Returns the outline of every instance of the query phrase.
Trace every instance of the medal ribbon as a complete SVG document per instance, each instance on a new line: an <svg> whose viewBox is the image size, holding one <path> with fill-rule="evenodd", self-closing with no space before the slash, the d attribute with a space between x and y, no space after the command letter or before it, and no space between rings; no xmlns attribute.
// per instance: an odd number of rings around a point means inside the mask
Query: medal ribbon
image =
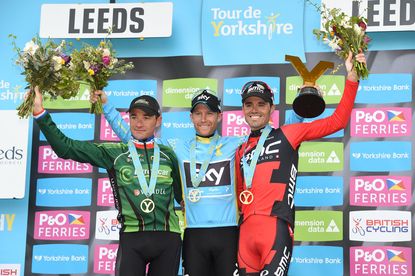
<svg viewBox="0 0 415 276"><path fill-rule="evenodd" d="M245 153L242 157L243 166L244 172L244 176L247 189L251 188L256 165L260 154L263 148L265 141L272 129L268 124L262 131L262 133L255 149L254 152L253 156L249 165L248 164L246 160Z"/></svg>
<svg viewBox="0 0 415 276"><path fill-rule="evenodd" d="M137 176L139 184L144 194L149 197L154 194L158 173L160 162L160 149L158 145L154 141L154 153L152 166L148 169L152 171L149 185L148 184L144 174L140 160L135 147L131 139L128 143L129 150L131 158L132 158L135 169L135 173Z"/></svg>
<svg viewBox="0 0 415 276"><path fill-rule="evenodd" d="M197 175L196 170L196 140L197 138L191 142L190 149L190 165L191 181L194 188L198 187L202 181L207 171L208 166L214 155L214 149L216 148L218 140L219 140L219 135L215 134L212 138L211 144L209 148L208 149L208 154L210 157L205 159L201 166Z"/></svg>

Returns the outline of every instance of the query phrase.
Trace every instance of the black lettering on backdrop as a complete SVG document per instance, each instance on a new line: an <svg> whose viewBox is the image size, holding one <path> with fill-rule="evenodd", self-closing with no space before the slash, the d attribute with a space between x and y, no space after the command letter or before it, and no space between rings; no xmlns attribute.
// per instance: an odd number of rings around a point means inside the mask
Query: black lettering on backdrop
<svg viewBox="0 0 415 276"><path fill-rule="evenodd" d="M69 14L69 31L68 31L70 34L75 33L79 33L80 31L79 29L75 29L74 24L75 26L75 14L76 10L74 9L70 9Z"/></svg>
<svg viewBox="0 0 415 276"><path fill-rule="evenodd" d="M130 25L130 31L133 33L139 33L143 31L144 27L144 20L136 15L144 15L144 9L142 8L133 8L131 11L130 17L132 21L137 23L138 25L136 28L134 25Z"/></svg>
<svg viewBox="0 0 415 276"><path fill-rule="evenodd" d="M115 33L120 33L125 32L127 23L127 12L125 9L119 8L114 8L113 13L113 21L112 32Z"/></svg>
<svg viewBox="0 0 415 276"><path fill-rule="evenodd" d="M104 17L106 16L104 15L109 13L109 9L107 8L103 9L98 9L98 20L97 25L98 23L97 29L97 33L108 33L108 29L104 28L104 24L107 23L108 23L109 20L108 17Z"/></svg>
<svg viewBox="0 0 415 276"><path fill-rule="evenodd" d="M88 24L93 22L93 18L91 18L90 14L94 13L94 9L86 9L84 10L83 23L83 33L94 33L94 29L90 29Z"/></svg>

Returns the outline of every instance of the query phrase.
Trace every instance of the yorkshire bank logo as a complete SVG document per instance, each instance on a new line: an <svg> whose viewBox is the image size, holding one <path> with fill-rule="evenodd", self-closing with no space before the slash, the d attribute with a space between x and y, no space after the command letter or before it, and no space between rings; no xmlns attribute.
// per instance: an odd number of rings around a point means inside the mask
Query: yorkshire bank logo
<svg viewBox="0 0 415 276"><path fill-rule="evenodd" d="M358 247L350 247L350 275L355 276L378 275L384 276L403 275L412 275L412 249L405 247L377 246L371 246L367 247L362 246Z"/></svg>
<svg viewBox="0 0 415 276"><path fill-rule="evenodd" d="M61 211L46 211L36 212L35 216L34 237L35 239L44 240L84 240L89 238L90 220L90 213L86 211L67 211L63 210Z"/></svg>
<svg viewBox="0 0 415 276"><path fill-rule="evenodd" d="M411 102L412 100L412 74L371 74L367 80L363 80L359 83L359 87L355 102L360 103L377 104Z"/></svg>
<svg viewBox="0 0 415 276"><path fill-rule="evenodd" d="M88 272L88 245L72 244L47 244L43 245L33 245L32 262L32 273L47 274L82 274Z"/></svg>
<svg viewBox="0 0 415 276"><path fill-rule="evenodd" d="M335 176L299 176L297 179L295 194L295 205L298 207L337 206L343 205L343 177Z"/></svg>
<svg viewBox="0 0 415 276"><path fill-rule="evenodd" d="M407 211L356 211L350 212L349 221L349 228L350 240L357 241L389 242L410 241L411 239L411 212Z"/></svg>
<svg viewBox="0 0 415 276"><path fill-rule="evenodd" d="M249 135L250 131L250 127L246 122L242 111L239 110L235 111L224 111L222 119L222 136L245 136ZM277 129L279 125L279 111L274 111L271 115L269 122L268 121L269 125Z"/></svg>
<svg viewBox="0 0 415 276"><path fill-rule="evenodd" d="M343 169L343 143L335 142L305 142L301 144L299 152L299 172L318 172L339 171Z"/></svg>
<svg viewBox="0 0 415 276"><path fill-rule="evenodd" d="M39 146L38 173L57 174L71 174L88 173L92 172L92 165L85 163L81 163L68 159L62 159L57 156L50 146Z"/></svg>
<svg viewBox="0 0 415 276"><path fill-rule="evenodd" d="M95 246L94 253L94 273L101 274L113 274L115 270L116 256L117 256L118 248L118 244L108 244L104 245L99 245Z"/></svg>
<svg viewBox="0 0 415 276"><path fill-rule="evenodd" d="M412 144L409 142L403 142L375 141L373 142L352 142L350 145L350 169L353 171L371 171L375 172L390 171L404 171L412 169Z"/></svg>
<svg viewBox="0 0 415 276"><path fill-rule="evenodd" d="M350 182L350 205L359 206L407 206L411 204L412 200L411 187L411 177L407 176L358 176L356 177L351 177Z"/></svg>
<svg viewBox="0 0 415 276"><path fill-rule="evenodd" d="M308 245L304 246L300 245L296 245L294 250L289 269L289 275L324 275L320 273L324 271L325 275L343 275L343 263L344 265L343 249L342 247L332 246L322 246ZM315 273L310 273L311 270Z"/></svg>
<svg viewBox="0 0 415 276"><path fill-rule="evenodd" d="M188 111L184 112L167 112L163 114L163 122L161 126L161 136L165 140L169 141L171 139L177 139L184 140L191 139L195 134L195 130Z"/></svg>
<svg viewBox="0 0 415 276"><path fill-rule="evenodd" d="M295 230L295 240L300 241L328 241L343 240L343 212L337 211L296 211Z"/></svg>
<svg viewBox="0 0 415 276"><path fill-rule="evenodd" d="M412 112L410 108L389 107L391 108L370 108L354 109L351 118L351 136L362 137L392 137L409 136L411 135L412 119Z"/></svg>

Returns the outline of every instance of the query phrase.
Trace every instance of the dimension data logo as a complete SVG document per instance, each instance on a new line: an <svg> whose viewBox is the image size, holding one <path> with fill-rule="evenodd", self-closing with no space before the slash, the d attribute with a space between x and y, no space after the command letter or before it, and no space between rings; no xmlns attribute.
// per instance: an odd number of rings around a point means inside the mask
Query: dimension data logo
<svg viewBox="0 0 415 276"><path fill-rule="evenodd" d="M245 136L249 135L250 131L250 127L246 122L242 111L239 110L235 111L223 111L222 128L222 136ZM279 111L275 110L271 115L269 125L277 129L279 125Z"/></svg>
<svg viewBox="0 0 415 276"><path fill-rule="evenodd" d="M96 245L94 249L94 273L101 274L114 274L115 270L115 266L118 248L118 244L108 244L104 245Z"/></svg>
<svg viewBox="0 0 415 276"><path fill-rule="evenodd" d="M356 211L350 212L349 221L349 228L350 240L356 241L375 242L386 242L411 241L411 212L407 211Z"/></svg>
<svg viewBox="0 0 415 276"><path fill-rule="evenodd" d="M50 146L39 146L38 169L38 173L57 174L69 174L88 173L92 172L92 165L85 163L80 163L69 159L67 160L59 158Z"/></svg>
<svg viewBox="0 0 415 276"><path fill-rule="evenodd" d="M350 205L359 206L409 206L412 200L411 191L411 177L407 176L360 176L356 177L351 177L350 182Z"/></svg>
<svg viewBox="0 0 415 276"><path fill-rule="evenodd" d="M390 137L411 136L412 116L411 108L387 107L383 108L371 108L353 109L351 120L351 136L362 137Z"/></svg>
<svg viewBox="0 0 415 276"><path fill-rule="evenodd" d="M295 216L295 240L300 241L334 241L343 239L343 212L337 211L296 211Z"/></svg>
<svg viewBox="0 0 415 276"><path fill-rule="evenodd" d="M343 205L343 177L329 176L299 176L297 180L296 186L295 197L295 205L298 207L331 206L338 206Z"/></svg>
<svg viewBox="0 0 415 276"><path fill-rule="evenodd" d="M350 145L350 167L351 171L367 171L371 172L396 171L400 171L411 170L412 146L410 142L396 142L376 141L374 142L352 142Z"/></svg>
<svg viewBox="0 0 415 276"><path fill-rule="evenodd" d="M293 255L289 269L289 275L311 275L310 272L311 271L315 272L315 275L322 275L317 272L323 272L324 270L325 275L343 275L343 265L344 261L343 256L343 247L325 246L298 246L296 245L294 250Z"/></svg>
<svg viewBox="0 0 415 276"><path fill-rule="evenodd" d="M62 244L50 244L46 245L33 245L32 269L32 273L49 274L80 274L88 272L88 245Z"/></svg>
<svg viewBox="0 0 415 276"><path fill-rule="evenodd" d="M375 246L365 247L362 246L358 247L350 247L350 276L367 276L371 275L388 276L398 275L401 276L412 276L412 249L405 247L379 246Z"/></svg>
<svg viewBox="0 0 415 276"><path fill-rule="evenodd" d="M36 212L35 215L34 238L40 240L85 240L89 238L90 222L90 212L87 211L63 210L57 211L44 211Z"/></svg>
<svg viewBox="0 0 415 276"><path fill-rule="evenodd" d="M316 83L319 87L321 89L322 95L326 104L338 104L342 96L344 88L345 76L327 75L328 76L323 75L318 79ZM298 76L291 76L286 78L286 97L285 102L288 104L292 104L294 100L298 94L298 89L302 87L303 83L303 79Z"/></svg>
<svg viewBox="0 0 415 276"><path fill-rule="evenodd" d="M305 142L301 144L299 151L299 172L320 172L335 171L339 171L343 169L343 143L333 142Z"/></svg>
<svg viewBox="0 0 415 276"><path fill-rule="evenodd" d="M358 91L355 102L357 103L380 104L393 103L412 102L412 74L370 74L367 80L362 80L359 85Z"/></svg>
<svg viewBox="0 0 415 276"><path fill-rule="evenodd" d="M37 180L36 199L36 206L55 207L87 206L91 206L92 186L92 180L89 178L45 178Z"/></svg>

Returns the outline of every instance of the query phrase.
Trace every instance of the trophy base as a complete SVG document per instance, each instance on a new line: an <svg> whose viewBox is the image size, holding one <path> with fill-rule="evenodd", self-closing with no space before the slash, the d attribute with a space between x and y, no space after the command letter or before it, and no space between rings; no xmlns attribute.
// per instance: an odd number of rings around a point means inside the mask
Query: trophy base
<svg viewBox="0 0 415 276"><path fill-rule="evenodd" d="M322 114L325 109L325 103L323 99L320 95L318 91L315 87L303 87L298 95L295 99L293 103L293 109L295 113L304 118L313 118L318 116Z"/></svg>

